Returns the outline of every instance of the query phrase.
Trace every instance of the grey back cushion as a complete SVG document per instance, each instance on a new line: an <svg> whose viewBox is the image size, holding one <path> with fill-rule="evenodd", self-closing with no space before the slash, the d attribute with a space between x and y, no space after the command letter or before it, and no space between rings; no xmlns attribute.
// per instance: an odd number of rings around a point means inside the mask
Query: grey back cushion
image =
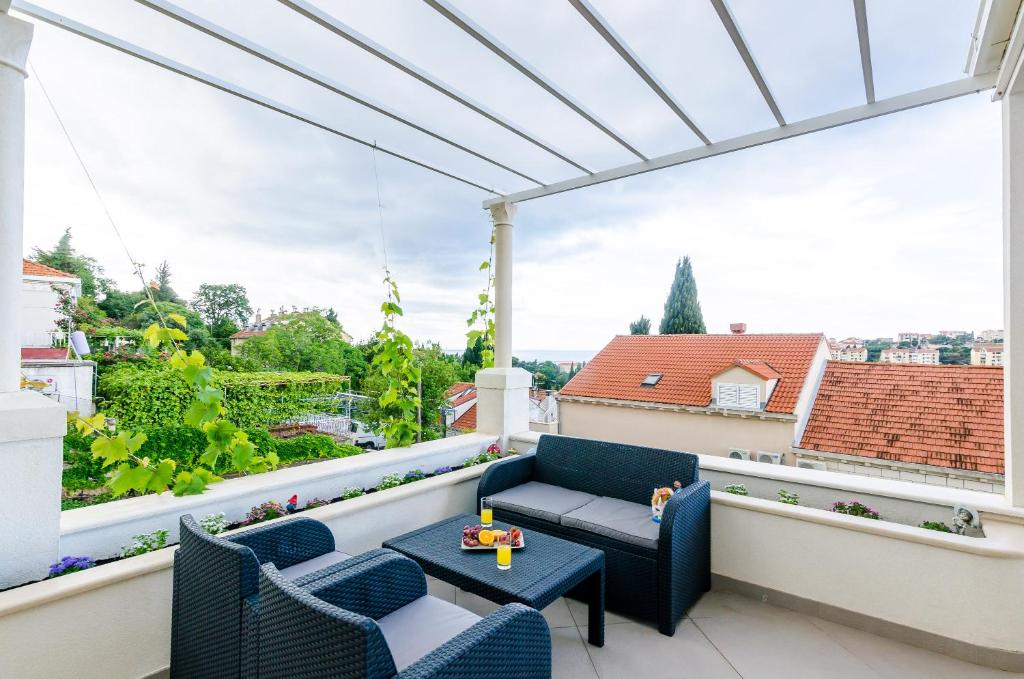
<svg viewBox="0 0 1024 679"><path fill-rule="evenodd" d="M494 507L559 524L561 516L596 499L595 495L535 481L531 481L490 496Z"/></svg>
<svg viewBox="0 0 1024 679"><path fill-rule="evenodd" d="M381 618L377 622L392 655L396 667L399 672L478 622L481 618L467 610L427 594Z"/></svg>
<svg viewBox="0 0 1024 679"><path fill-rule="evenodd" d="M324 568L331 565L352 558L349 554L336 550L280 570L281 575L287 579L294 581L300 577Z"/></svg>
<svg viewBox="0 0 1024 679"><path fill-rule="evenodd" d="M589 503L562 516L561 521L562 525L601 535L618 541L636 545L653 550L657 550L660 524L652 522L652 514L650 506L607 497L600 497Z"/></svg>

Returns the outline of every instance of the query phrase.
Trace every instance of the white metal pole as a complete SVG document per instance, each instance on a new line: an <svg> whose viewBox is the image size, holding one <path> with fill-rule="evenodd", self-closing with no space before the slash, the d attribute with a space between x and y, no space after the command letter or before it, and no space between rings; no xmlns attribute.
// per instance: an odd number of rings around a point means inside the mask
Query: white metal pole
<svg viewBox="0 0 1024 679"><path fill-rule="evenodd" d="M25 92L26 64L33 33L33 25L8 15L10 0L0 0L0 393L18 392L20 383L21 307L25 144Z"/></svg>
<svg viewBox="0 0 1024 679"><path fill-rule="evenodd" d="M512 368L511 332L513 257L513 221L516 211L515 203L503 202L489 207L495 228L495 269L494 273L495 289L495 368Z"/></svg>

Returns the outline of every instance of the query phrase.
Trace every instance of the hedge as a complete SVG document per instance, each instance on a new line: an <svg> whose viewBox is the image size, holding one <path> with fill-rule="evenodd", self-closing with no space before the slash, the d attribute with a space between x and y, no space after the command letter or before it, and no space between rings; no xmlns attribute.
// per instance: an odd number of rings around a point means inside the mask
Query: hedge
<svg viewBox="0 0 1024 679"><path fill-rule="evenodd" d="M305 400L343 392L347 387L348 377L323 373L230 372L214 370L214 385L225 389L226 418L240 427L261 427L290 418L319 411L320 407ZM147 425L175 425L183 422L184 415L192 398L192 390L179 371L164 367L152 371L127 368L109 371L99 378L98 394L104 399L101 408L105 414L117 419L119 427L136 428Z"/></svg>

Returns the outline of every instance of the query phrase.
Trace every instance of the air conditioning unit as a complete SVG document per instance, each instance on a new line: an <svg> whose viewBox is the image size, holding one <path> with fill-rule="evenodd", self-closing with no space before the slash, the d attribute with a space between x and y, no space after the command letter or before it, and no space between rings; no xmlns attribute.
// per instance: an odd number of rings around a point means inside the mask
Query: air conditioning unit
<svg viewBox="0 0 1024 679"><path fill-rule="evenodd" d="M827 471L827 466L825 462L808 460L797 460L797 468Z"/></svg>
<svg viewBox="0 0 1024 679"><path fill-rule="evenodd" d="M778 465L782 464L782 454L763 451L757 451L757 461L763 463Z"/></svg>
<svg viewBox="0 0 1024 679"><path fill-rule="evenodd" d="M728 456L730 459L734 459L750 461L751 459L751 454L749 450L743 449L734 448L730 448Z"/></svg>

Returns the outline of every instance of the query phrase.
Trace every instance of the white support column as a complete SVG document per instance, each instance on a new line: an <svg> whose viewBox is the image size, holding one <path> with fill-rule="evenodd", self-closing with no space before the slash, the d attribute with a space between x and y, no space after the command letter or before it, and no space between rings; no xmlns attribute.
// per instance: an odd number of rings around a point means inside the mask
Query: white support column
<svg viewBox="0 0 1024 679"><path fill-rule="evenodd" d="M1024 507L1024 78L1020 77L1020 57L1017 63L1002 66L1012 74L1002 98L1003 186L1004 328L1004 429L1005 451L1005 487L1008 500L1013 506Z"/></svg>
<svg viewBox="0 0 1024 679"><path fill-rule="evenodd" d="M0 0L0 470L0 584L2 588L47 576L47 566L57 559L59 548L60 503L62 460L62 438L66 428L64 408L36 392L20 392L20 329L22 274L24 176L25 85L27 56L32 37L32 25L8 15L10 0Z"/></svg>
<svg viewBox="0 0 1024 679"><path fill-rule="evenodd" d="M495 230L495 267L494 276L495 290L495 368L512 368L511 333L511 315L512 309L511 294L513 263L513 228L512 221L517 210L514 203L500 203L490 208Z"/></svg>
<svg viewBox="0 0 1024 679"><path fill-rule="evenodd" d="M489 207L495 227L495 268L494 272L495 326L495 367L477 371L476 382L478 391L477 412L477 431L498 434L503 449L507 447L509 435L529 430L529 389L533 378L526 370L512 367L511 319L512 310L513 220L516 209L514 204L505 202Z"/></svg>

